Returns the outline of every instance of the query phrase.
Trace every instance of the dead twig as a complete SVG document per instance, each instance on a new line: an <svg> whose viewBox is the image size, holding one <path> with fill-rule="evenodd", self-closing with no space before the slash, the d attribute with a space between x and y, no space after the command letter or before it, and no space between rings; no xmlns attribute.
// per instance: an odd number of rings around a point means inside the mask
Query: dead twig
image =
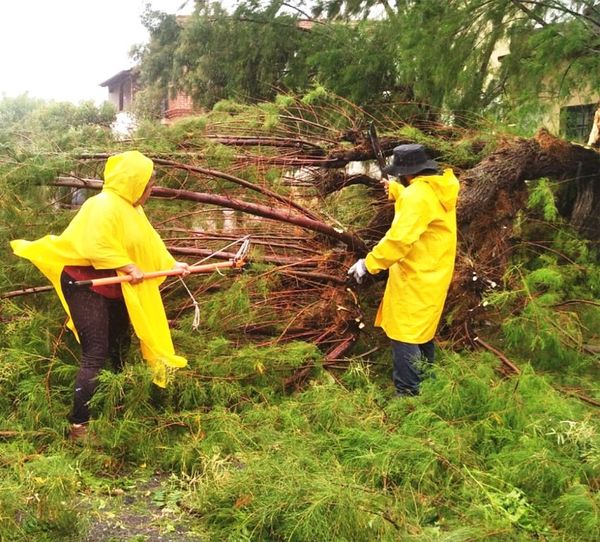
<svg viewBox="0 0 600 542"><path fill-rule="evenodd" d="M587 396L575 391L560 387L554 387L560 392L573 397L577 398L582 401L586 403L596 407L600 407L600 402Z"/></svg>
<svg viewBox="0 0 600 542"><path fill-rule="evenodd" d="M513 362L512 363L504 353L489 344L477 336L473 340L474 343L480 345L485 349L491 352L497 356L500 360L513 374L518 375L522 372Z"/></svg>
<svg viewBox="0 0 600 542"><path fill-rule="evenodd" d="M23 288L18 290L7 292L0 294L0 299L6 299L24 295L32 294L50 291L54 289L52 285L47 285L49 286L29 287Z"/></svg>

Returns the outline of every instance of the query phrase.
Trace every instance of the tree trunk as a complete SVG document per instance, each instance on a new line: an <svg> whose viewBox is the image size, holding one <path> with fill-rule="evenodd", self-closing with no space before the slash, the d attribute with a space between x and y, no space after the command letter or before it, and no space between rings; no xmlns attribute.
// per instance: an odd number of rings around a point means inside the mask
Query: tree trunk
<svg viewBox="0 0 600 542"><path fill-rule="evenodd" d="M521 139L507 144L461 176L461 190L457 212L459 231L459 250L454 278L447 300L446 310L454 315L452 329L445 330L445 334L462 342L481 314L481 296L491 285L500 283L510 257L511 247L514 243L513 224L518 212L524 208L528 194L526 182L546 177L560 183L556 195L558 209L562 216L589 239L598 239L600 232L600 154L590 149L561 140L542 130L532 139Z"/></svg>
<svg viewBox="0 0 600 542"><path fill-rule="evenodd" d="M482 234L490 230L498 230L509 224L523 205L526 194L525 181L547 177L562 184L557 193L557 205L562 216L576 227L582 234L591 239L600 237L600 154L590 149L558 139L542 129L533 139L522 139L508 144L482 161L474 168L461 175L462 187L458 208L458 219L464 244L469 248L479 247L482 242Z"/></svg>

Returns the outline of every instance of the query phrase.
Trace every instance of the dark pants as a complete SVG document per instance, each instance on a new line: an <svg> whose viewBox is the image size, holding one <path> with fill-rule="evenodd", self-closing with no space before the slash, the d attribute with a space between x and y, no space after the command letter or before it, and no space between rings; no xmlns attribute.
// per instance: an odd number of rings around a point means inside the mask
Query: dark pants
<svg viewBox="0 0 600 542"><path fill-rule="evenodd" d="M416 395L419 391L419 387L422 377L422 367L423 363L433 364L434 360L434 344L433 340L422 344L413 344L397 341L392 339L393 373L393 380L398 395Z"/></svg>
<svg viewBox="0 0 600 542"><path fill-rule="evenodd" d="M73 423L86 423L90 419L89 403L97 387L97 378L107 359L111 361L113 369L117 372L122 369L123 359L129 348L131 341L130 322L124 299L110 299L93 292L87 287L78 287L70 284L71 279L64 271L61 276L61 286L80 340L82 352L80 368L75 381L74 401L73 410L69 420Z"/></svg>

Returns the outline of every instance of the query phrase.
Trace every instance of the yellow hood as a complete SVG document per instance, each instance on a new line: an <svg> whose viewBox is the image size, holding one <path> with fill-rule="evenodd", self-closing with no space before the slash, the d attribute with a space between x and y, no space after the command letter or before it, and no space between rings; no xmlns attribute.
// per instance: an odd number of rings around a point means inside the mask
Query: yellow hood
<svg viewBox="0 0 600 542"><path fill-rule="evenodd" d="M450 211L456 207L457 198L459 190L459 183L452 170L450 169L445 169L442 175L437 175L418 177L412 181L419 179L427 182L446 211Z"/></svg>
<svg viewBox="0 0 600 542"><path fill-rule="evenodd" d="M153 161L138 151L128 151L126 152L109 157L105 166L103 191L107 191L115 193L120 196L128 202L132 204L140 198L144 191L153 172Z"/></svg>

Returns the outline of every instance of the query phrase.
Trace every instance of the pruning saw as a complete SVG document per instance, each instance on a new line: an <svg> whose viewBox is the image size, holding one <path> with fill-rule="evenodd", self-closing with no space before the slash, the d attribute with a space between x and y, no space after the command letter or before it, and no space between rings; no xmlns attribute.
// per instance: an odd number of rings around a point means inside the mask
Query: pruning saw
<svg viewBox="0 0 600 542"><path fill-rule="evenodd" d="M388 175L384 171L386 164L385 158L382 151L379 140L375 125L372 120L369 124L369 138L377 161L381 172L381 176L383 180L388 180Z"/></svg>

